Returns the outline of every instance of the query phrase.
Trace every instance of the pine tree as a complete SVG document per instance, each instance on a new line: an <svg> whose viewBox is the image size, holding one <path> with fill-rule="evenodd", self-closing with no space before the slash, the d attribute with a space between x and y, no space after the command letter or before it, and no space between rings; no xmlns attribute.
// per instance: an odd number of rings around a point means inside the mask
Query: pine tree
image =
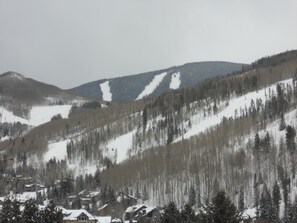
<svg viewBox="0 0 297 223"><path fill-rule="evenodd" d="M296 135L296 131L295 130L292 126L288 125L286 129L286 144L287 148L290 152L294 152L296 148L295 141L294 139Z"/></svg>
<svg viewBox="0 0 297 223"><path fill-rule="evenodd" d="M286 129L286 125L284 117L284 115L285 114L281 113L281 117L280 121L279 130L282 131L285 129Z"/></svg>
<svg viewBox="0 0 297 223"><path fill-rule="evenodd" d="M197 221L197 220L194 210L192 209L192 205L188 203L186 203L181 211L181 215L182 223L192 223Z"/></svg>
<svg viewBox="0 0 297 223"><path fill-rule="evenodd" d="M32 199L25 201L25 206L22 215L23 223L35 223L38 219L39 218L38 213L38 208L34 201Z"/></svg>
<svg viewBox="0 0 297 223"><path fill-rule="evenodd" d="M241 213L244 209L244 191L242 186L239 193L238 206L239 211L241 211Z"/></svg>
<svg viewBox="0 0 297 223"><path fill-rule="evenodd" d="M15 200L14 200L12 204L13 218L15 223L16 222L21 222L22 220L22 214L20 209L20 205L19 201Z"/></svg>
<svg viewBox="0 0 297 223"><path fill-rule="evenodd" d="M277 220L276 209L273 208L273 205L270 193L265 183L264 188L261 198L259 206L259 217L261 220L265 220L271 222L276 222Z"/></svg>
<svg viewBox="0 0 297 223"><path fill-rule="evenodd" d="M188 204L192 206L194 206L196 203L196 193L195 189L193 185L192 184L189 190L189 193Z"/></svg>
<svg viewBox="0 0 297 223"><path fill-rule="evenodd" d="M162 215L161 216L161 222L164 223L179 223L181 222L181 218L180 213L176 206L176 204L172 201L171 201L164 207L164 211Z"/></svg>
<svg viewBox="0 0 297 223"><path fill-rule="evenodd" d="M48 204L44 210L43 210L41 214L41 218L43 222L60 223L64 222L63 221L63 217L62 210L59 210L56 206L53 200L50 200Z"/></svg>
<svg viewBox="0 0 297 223"><path fill-rule="evenodd" d="M199 219L201 223L207 223L211 222L218 223L240 223L242 219L241 215L237 210L235 206L228 197L227 198L225 192L221 191L213 198L211 203L207 204L207 206L203 208L205 210L201 210L199 215Z"/></svg>
<svg viewBox="0 0 297 223"><path fill-rule="evenodd" d="M3 223L13 223L14 221L12 202L10 199L5 199L2 205L2 210L1 208L0 213L1 220L0 222Z"/></svg>
<svg viewBox="0 0 297 223"><path fill-rule="evenodd" d="M256 152L260 151L261 141L258 133L256 133L254 139L254 151Z"/></svg>
<svg viewBox="0 0 297 223"><path fill-rule="evenodd" d="M273 196L272 198L273 204L276 210L277 214L277 216L279 215L280 205L281 198L280 189L277 182L275 181L273 188Z"/></svg>

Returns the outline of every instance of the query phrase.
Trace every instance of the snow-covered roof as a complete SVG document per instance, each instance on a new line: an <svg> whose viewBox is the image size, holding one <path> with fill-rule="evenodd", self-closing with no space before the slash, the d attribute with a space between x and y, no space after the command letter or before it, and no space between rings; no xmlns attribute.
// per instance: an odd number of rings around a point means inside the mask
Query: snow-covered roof
<svg viewBox="0 0 297 223"><path fill-rule="evenodd" d="M97 210L100 211L107 207L108 206L110 205L108 204L106 204L104 205Z"/></svg>
<svg viewBox="0 0 297 223"><path fill-rule="evenodd" d="M98 223L110 223L111 221L111 216L97 216L99 217L95 217L98 221Z"/></svg>
<svg viewBox="0 0 297 223"><path fill-rule="evenodd" d="M143 215L146 215L150 213L151 212L157 208L154 207L148 207L143 210L145 210L145 214Z"/></svg>
<svg viewBox="0 0 297 223"><path fill-rule="evenodd" d="M147 208L147 206L143 204L139 204L141 205L136 205L128 207L125 211L127 213L131 213L136 212L140 209L144 207L145 208Z"/></svg>
<svg viewBox="0 0 297 223"><path fill-rule="evenodd" d="M79 209L77 210L65 210L65 214L68 215L63 218L63 220L77 220L77 219L81 214L85 214L89 219L90 220L95 220L97 219L85 210L83 209Z"/></svg>

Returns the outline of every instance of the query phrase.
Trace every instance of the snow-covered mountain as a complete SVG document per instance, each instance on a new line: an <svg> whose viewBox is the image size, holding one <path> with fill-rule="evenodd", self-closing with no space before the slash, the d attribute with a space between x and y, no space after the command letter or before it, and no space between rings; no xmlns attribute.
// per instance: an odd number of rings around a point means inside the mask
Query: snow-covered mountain
<svg viewBox="0 0 297 223"><path fill-rule="evenodd" d="M143 99L144 97L157 96L170 91L192 86L206 79L221 75L225 75L242 69L243 64L224 62L200 62L196 63L191 63L180 66L177 66L166 69L128 76L125 76L117 78L107 79L90 82L69 90L83 96L99 100L118 102L125 102Z"/></svg>
<svg viewBox="0 0 297 223"><path fill-rule="evenodd" d="M3 109L2 115L7 114L6 110L7 110L15 115L26 119L30 119L29 115L34 115L34 114L30 114L32 106L50 105L74 104L77 101L83 100L83 98L75 95L73 95L66 91L54 86L39 82L30 78L26 78L24 75L14 72L8 72L0 75L0 109ZM8 114L7 120L12 116ZM22 123L26 122L23 119L21 122ZM2 121L6 118L3 116ZM37 110L32 110L33 113Z"/></svg>
<svg viewBox="0 0 297 223"><path fill-rule="evenodd" d="M91 176L100 176L100 182L120 191L129 191L151 204L162 205L172 200L180 206L189 199L190 188L196 192L196 207L210 199L220 190L224 190L236 205L241 198L245 208L251 209L259 205L260 198L272 192L276 184L280 189L281 197L279 216L283 217L289 205L294 202L297 194L296 162L297 158L296 146L297 66L297 50L285 53L261 59L246 67L240 72L203 81L196 85L188 88L179 89L181 73L176 72L172 73L169 87L177 90L163 94L146 101L137 100L127 103L115 103L111 106L103 109L78 109L65 119L49 122L35 128L27 134L7 146L7 141L0 144L6 148L0 153L12 158L13 165L1 167L12 172L30 175L33 169L43 184L50 185L60 176L71 176L76 186L81 185L83 180L90 180ZM165 71L157 74L133 99L139 99L151 92L169 73ZM100 87L110 93L110 86L103 82ZM105 94L104 99L112 98L111 93ZM93 184L88 181L88 186Z"/></svg>

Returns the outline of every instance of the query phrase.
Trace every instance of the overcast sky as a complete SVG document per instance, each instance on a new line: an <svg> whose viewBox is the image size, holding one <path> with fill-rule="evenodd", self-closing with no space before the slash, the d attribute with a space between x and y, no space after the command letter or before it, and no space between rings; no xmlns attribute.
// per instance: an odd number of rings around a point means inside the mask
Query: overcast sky
<svg viewBox="0 0 297 223"><path fill-rule="evenodd" d="M15 71L40 81L56 85L62 88L70 88L94 80L139 73L197 61L212 61L216 60L249 63L261 57L297 48L297 0L281 0L215 0L211 1L205 0L120 0L116 1L110 0L15 0L0 0L0 73L8 71Z"/></svg>

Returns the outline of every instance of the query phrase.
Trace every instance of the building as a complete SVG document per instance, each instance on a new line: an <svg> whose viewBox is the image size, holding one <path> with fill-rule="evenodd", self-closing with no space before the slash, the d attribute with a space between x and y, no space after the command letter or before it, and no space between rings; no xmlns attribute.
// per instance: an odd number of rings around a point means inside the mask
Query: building
<svg viewBox="0 0 297 223"><path fill-rule="evenodd" d="M68 210L64 209L63 212L64 216L63 221L65 223L98 223L97 219L92 215L85 210L84 209L74 210Z"/></svg>
<svg viewBox="0 0 297 223"><path fill-rule="evenodd" d="M137 205L128 207L125 212L124 215L124 221L127 222L150 223L154 223L159 221L158 220L160 216L159 210L155 207L149 207L145 205L141 204L143 205Z"/></svg>

